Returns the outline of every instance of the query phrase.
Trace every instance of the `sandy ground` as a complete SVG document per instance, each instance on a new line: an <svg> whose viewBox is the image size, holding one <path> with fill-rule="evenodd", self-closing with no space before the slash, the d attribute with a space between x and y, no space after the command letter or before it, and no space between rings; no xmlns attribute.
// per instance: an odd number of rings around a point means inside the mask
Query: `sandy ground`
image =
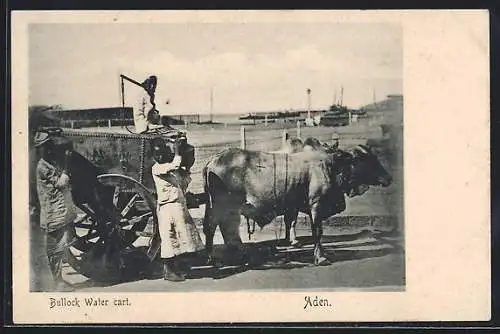
<svg viewBox="0 0 500 334"><path fill-rule="evenodd" d="M252 264L240 266L228 266L217 268L200 264L193 267L188 280L181 283L165 282L159 275L159 270L155 275L145 278L132 280L118 284L110 285L94 282L79 274L66 264L64 268L64 278L75 287L77 291L106 292L202 291L272 290L300 290L304 289L327 290L352 290L389 291L404 290L405 281L403 238L399 232L391 231L391 226L336 226L326 223L322 240L326 255L331 261L330 265L318 267L313 265L312 242L308 224L300 224L297 228L298 239L304 246L298 249L285 246L278 240L284 236L283 226L277 222L261 230L257 229L251 240L247 239L246 225L240 231L248 250ZM31 266L39 270L33 283L37 290L42 290L50 284L50 275L44 265L44 254L37 252L31 258L39 262ZM218 232L215 239L217 250L222 251L222 238Z"/></svg>
<svg viewBox="0 0 500 334"><path fill-rule="evenodd" d="M347 209L339 216L347 218L347 223L340 227L332 223L324 225L323 242L327 257L333 262L330 266L314 267L309 225L301 224L296 232L304 246L300 249L291 249L278 245L277 239L285 237L283 227L278 222L266 227L261 231L257 230L249 242L245 225L241 224L241 235L249 249L249 253L254 260L251 266L229 266L217 269L209 266L195 266L186 282L173 283L154 276L147 279L134 279L120 284L108 285L92 282L66 265L64 269L65 279L79 291L224 291L263 289L279 290L284 289L317 289L386 291L404 289L405 281L402 208L402 176L401 165L390 167L395 183L389 188L371 188L365 195L347 200ZM201 191L201 167L209 156L228 146L239 146L239 130L222 128L214 130L189 129L189 141L196 147L196 163L193 167L193 181L190 187L193 192ZM51 280L43 245L43 236L38 227L32 227L30 244L32 291L46 291L50 288ZM282 129L249 129L247 136L249 149L275 150L280 148ZM341 137L341 147L357 144L365 144L367 140L381 137L380 128L362 126L335 128ZM366 221L362 224L351 224L349 216L357 216L367 220L378 215L397 217L393 223L379 227L384 229L397 228L397 232L386 235L375 231L375 227ZM302 128L302 137L314 136L322 140L330 140L333 129L321 128ZM200 227L200 233L203 239L200 223L204 210L203 206L190 211ZM215 241L220 251L223 243L221 236L217 231ZM291 128L291 137L296 135Z"/></svg>

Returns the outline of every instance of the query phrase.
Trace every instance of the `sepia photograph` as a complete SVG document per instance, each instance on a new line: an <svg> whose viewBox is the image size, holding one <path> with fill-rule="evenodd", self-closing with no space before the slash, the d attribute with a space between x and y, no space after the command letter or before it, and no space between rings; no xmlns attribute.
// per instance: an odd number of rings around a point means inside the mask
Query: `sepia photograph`
<svg viewBox="0 0 500 334"><path fill-rule="evenodd" d="M489 215L483 185L489 181L489 166L485 153L488 119L487 20L482 14L333 11L267 11L105 12L16 13L13 23L13 115L13 199L13 261L17 317L24 322L138 322L359 321L484 318L489 316ZM450 56L463 39L470 43L460 56ZM168 298L168 308L155 307ZM456 311L464 297L470 302ZM219 316L211 316L202 310L209 308ZM43 311L28 312L29 304ZM476 273L462 274L473 265ZM446 105L449 98L464 97ZM477 208L473 216L465 207Z"/></svg>
<svg viewBox="0 0 500 334"><path fill-rule="evenodd" d="M385 291L404 289L403 139L402 34L401 25L369 23L291 23L75 24L33 24L29 26L29 70L30 186L32 291L70 290L93 291L217 291L320 288L355 288Z"/></svg>

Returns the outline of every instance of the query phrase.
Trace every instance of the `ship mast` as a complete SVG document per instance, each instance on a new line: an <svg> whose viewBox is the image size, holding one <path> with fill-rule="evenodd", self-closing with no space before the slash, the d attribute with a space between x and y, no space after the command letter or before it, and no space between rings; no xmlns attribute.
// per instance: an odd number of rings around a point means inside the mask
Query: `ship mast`
<svg viewBox="0 0 500 334"><path fill-rule="evenodd" d="M373 103L377 112L379 111L378 108L378 106L376 100L376 93L374 88L373 91Z"/></svg>
<svg viewBox="0 0 500 334"><path fill-rule="evenodd" d="M213 87L211 87L210 96L210 123L214 122L213 121Z"/></svg>
<svg viewBox="0 0 500 334"><path fill-rule="evenodd" d="M344 89L342 85L341 87L340 102L340 106L343 106L343 95Z"/></svg>

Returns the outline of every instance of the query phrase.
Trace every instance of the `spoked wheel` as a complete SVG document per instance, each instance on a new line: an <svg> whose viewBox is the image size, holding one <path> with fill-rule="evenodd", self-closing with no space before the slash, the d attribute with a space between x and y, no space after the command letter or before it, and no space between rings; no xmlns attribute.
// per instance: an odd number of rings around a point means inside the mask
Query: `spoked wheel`
<svg viewBox="0 0 500 334"><path fill-rule="evenodd" d="M74 223L77 238L68 251L68 263L80 274L97 281L118 281L123 278L125 269L124 256L129 255L139 257L143 265L147 265L155 257L159 247L157 228L157 221L154 198L150 191L132 178L117 174L105 174L97 177L108 191L104 197L106 210L105 217L100 216L91 208L86 207L80 208L82 212L78 216ZM129 268L133 270L139 268Z"/></svg>

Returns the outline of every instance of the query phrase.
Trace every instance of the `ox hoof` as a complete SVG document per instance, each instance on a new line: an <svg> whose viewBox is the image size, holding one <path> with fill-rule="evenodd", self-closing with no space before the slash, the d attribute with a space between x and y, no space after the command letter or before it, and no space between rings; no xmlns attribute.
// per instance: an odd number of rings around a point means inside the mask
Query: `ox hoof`
<svg viewBox="0 0 500 334"><path fill-rule="evenodd" d="M315 260L314 262L316 266L321 266L330 265L331 263L327 258L323 257L318 257L320 258L315 258Z"/></svg>
<svg viewBox="0 0 500 334"><path fill-rule="evenodd" d="M298 241L296 240L292 242L291 241L290 246L291 246L295 248L302 248L302 244Z"/></svg>

